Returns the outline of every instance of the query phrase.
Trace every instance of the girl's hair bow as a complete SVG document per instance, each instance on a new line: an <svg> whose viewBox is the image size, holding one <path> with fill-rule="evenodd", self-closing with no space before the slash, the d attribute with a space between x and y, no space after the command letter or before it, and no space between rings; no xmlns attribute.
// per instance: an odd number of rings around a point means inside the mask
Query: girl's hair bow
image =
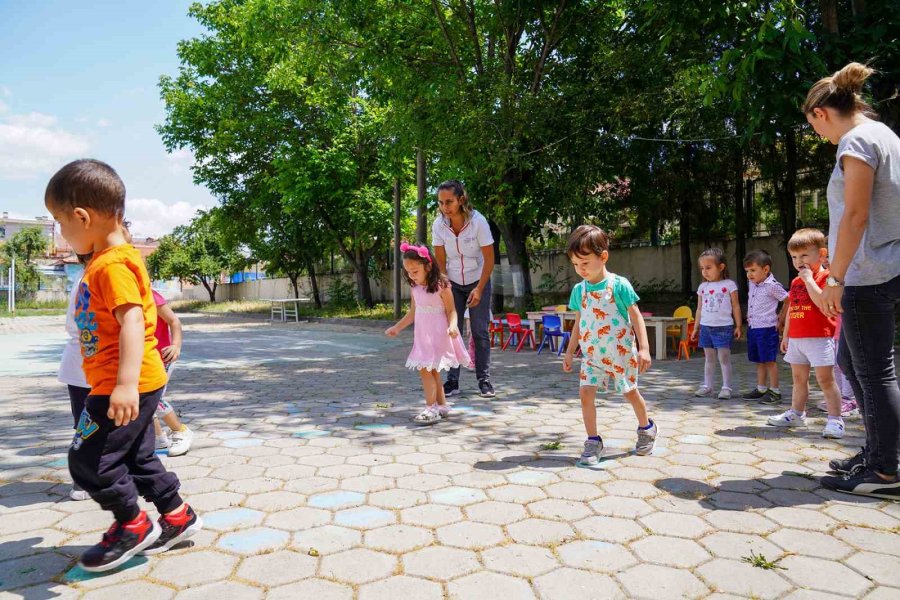
<svg viewBox="0 0 900 600"><path fill-rule="evenodd" d="M401 242L400 248L401 252L406 252L411 251L415 253L422 258L426 259L430 264L431 258L429 250L424 246L417 246L411 245L405 242Z"/></svg>

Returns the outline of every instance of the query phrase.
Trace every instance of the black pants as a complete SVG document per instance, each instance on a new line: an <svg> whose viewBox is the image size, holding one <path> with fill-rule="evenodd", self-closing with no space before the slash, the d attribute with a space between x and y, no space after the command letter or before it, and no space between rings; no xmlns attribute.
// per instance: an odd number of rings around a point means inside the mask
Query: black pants
<svg viewBox="0 0 900 600"><path fill-rule="evenodd" d="M138 494L154 504L161 515L180 507L182 500L178 493L180 482L175 474L167 471L155 454L155 436L152 426L152 419L162 394L161 389L140 395L138 419L118 428L107 416L109 396L87 396L69 453L69 469L74 482L88 493L105 510L111 511L118 522L132 521L139 513Z"/></svg>
<svg viewBox="0 0 900 600"><path fill-rule="evenodd" d="M469 317L475 348L475 366L476 376L479 381L490 380L490 340L488 331L490 322L491 284L489 281L483 291L481 299L477 306L469 309ZM469 295L477 286L477 282L464 286L451 282L451 289L458 318L458 327L461 335L465 334L465 317L466 305ZM449 369L447 381L459 381L460 367ZM464 340L466 346L468 341Z"/></svg>
<svg viewBox="0 0 900 600"><path fill-rule="evenodd" d="M900 446L900 395L894 361L895 311L900 300L900 276L882 284L871 286L847 286L841 299L844 312L838 352L840 366L852 386L864 423L866 435L866 462L870 468L884 475L897 475Z"/></svg>
<svg viewBox="0 0 900 600"><path fill-rule="evenodd" d="M68 392L70 400L70 405L73 417L73 428L77 428L80 418L85 406L85 402L90 392L90 388L70 385L68 385Z"/></svg>

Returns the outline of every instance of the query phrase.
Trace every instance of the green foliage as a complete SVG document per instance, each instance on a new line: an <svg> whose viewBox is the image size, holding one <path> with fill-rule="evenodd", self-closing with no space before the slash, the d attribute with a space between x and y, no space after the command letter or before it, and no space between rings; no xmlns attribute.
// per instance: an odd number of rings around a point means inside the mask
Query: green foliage
<svg viewBox="0 0 900 600"><path fill-rule="evenodd" d="M328 304L335 307L344 308L358 307L359 305L355 287L353 283L342 277L337 275L332 277L328 285L327 292Z"/></svg>
<svg viewBox="0 0 900 600"><path fill-rule="evenodd" d="M766 570L774 570L778 569L785 570L787 569L778 564L781 559L769 560L762 554L757 554L752 551L749 556L742 557L742 561L748 563L752 566Z"/></svg>
<svg viewBox="0 0 900 600"><path fill-rule="evenodd" d="M0 263L8 269L14 255L16 260L16 286L24 301L34 296L40 286L40 275L35 260L45 255L49 247L49 242L44 229L37 226L20 229L6 242L0 245Z"/></svg>

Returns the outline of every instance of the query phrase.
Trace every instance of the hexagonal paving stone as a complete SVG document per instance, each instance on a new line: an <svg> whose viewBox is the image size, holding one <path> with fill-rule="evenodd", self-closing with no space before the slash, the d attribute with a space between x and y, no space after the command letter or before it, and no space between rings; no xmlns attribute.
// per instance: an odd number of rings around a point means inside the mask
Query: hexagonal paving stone
<svg viewBox="0 0 900 600"><path fill-rule="evenodd" d="M562 600L566 599L585 598L621 599L625 597L616 582L610 576L569 568L562 568L547 574L537 577L534 581L534 586L542 599L555 599Z"/></svg>
<svg viewBox="0 0 900 600"><path fill-rule="evenodd" d="M632 543L631 548L640 560L675 567L690 568L702 563L711 557L699 544L691 540L656 535L652 535Z"/></svg>
<svg viewBox="0 0 900 600"><path fill-rule="evenodd" d="M360 529L373 529L387 525L396 523L396 516L393 512L377 508L366 506L359 507L340 511L335 514L334 520L335 524Z"/></svg>
<svg viewBox="0 0 900 600"><path fill-rule="evenodd" d="M462 513L459 508L452 506L445 506L439 505L427 504L401 510L401 522L428 527L437 527L460 521L463 517Z"/></svg>
<svg viewBox="0 0 900 600"><path fill-rule="evenodd" d="M8 535L51 526L65 518L67 514L56 511L45 509L37 509L5 515L0 515L0 530L4 535Z"/></svg>
<svg viewBox="0 0 900 600"><path fill-rule="evenodd" d="M330 522L332 517L332 513L326 510L311 508L301 507L285 511L279 511L269 515L266 519L266 524L272 527L289 531L299 531L326 524Z"/></svg>
<svg viewBox="0 0 900 600"><path fill-rule="evenodd" d="M534 577L550 571L560 565L548 549L518 544L512 544L505 546L492 548L481 552L486 568L508 574L529 577Z"/></svg>
<svg viewBox="0 0 900 600"><path fill-rule="evenodd" d="M649 498L660 495L663 492L652 484L647 482L625 481L614 481L602 484L602 488L607 494L626 497L637 498Z"/></svg>
<svg viewBox="0 0 900 600"><path fill-rule="evenodd" d="M683 537L696 539L702 536L710 530L709 525L698 517L690 515L686 515L675 513L669 513L657 512L640 518L639 521L654 533L679 537Z"/></svg>
<svg viewBox="0 0 900 600"><path fill-rule="evenodd" d="M268 512L272 512L291 509L302 505L305 499L304 496L293 492L283 491L274 491L265 493L248 496L245 502L245 506L262 510Z"/></svg>
<svg viewBox="0 0 900 600"><path fill-rule="evenodd" d="M483 571L454 580L448 584L449 596L450 600L482 600L485 596L485 590L490 590L491 596L508 600L534 600L536 597L528 583L523 579L495 573Z"/></svg>
<svg viewBox="0 0 900 600"><path fill-rule="evenodd" d="M868 552L861 552L856 554L846 561L846 564L856 569L864 575L879 584L891 586L900 587L900 558L893 556ZM895 533L895 545L900 544Z"/></svg>
<svg viewBox="0 0 900 600"><path fill-rule="evenodd" d="M123 598L149 598L163 600L171 598L175 596L175 590L153 583L140 581L118 584L87 592L81 597L86 600L120 600ZM28 598L29 596L23 594L21 598ZM52 597L57 598L54 594Z"/></svg>
<svg viewBox="0 0 900 600"><path fill-rule="evenodd" d="M407 574L439 580L447 580L473 572L481 567L476 556L472 551L453 548L439 547L432 547L423 549L403 555L402 559L404 570Z"/></svg>
<svg viewBox="0 0 900 600"><path fill-rule="evenodd" d="M577 522L573 524L576 530L586 537L593 539L612 542L625 543L644 536L646 531L633 520L622 519L614 517L594 516Z"/></svg>
<svg viewBox="0 0 900 600"><path fill-rule="evenodd" d="M498 501L522 504L539 500L545 498L546 494L540 488L513 484L491 488L487 492L491 499Z"/></svg>
<svg viewBox="0 0 900 600"><path fill-rule="evenodd" d="M708 594L708 589L699 579L689 572L668 567L653 565L642 564L630 568L616 576L622 585L625 592L630 596L660 600L691 598L697 598Z"/></svg>
<svg viewBox="0 0 900 600"><path fill-rule="evenodd" d="M764 599L771 599L778 598L793 587L779 575L777 570L769 570L757 568L745 562L725 559L716 559L699 567L696 571L710 586L721 591L733 593L742 596L749 596Z"/></svg>
<svg viewBox="0 0 900 600"><path fill-rule="evenodd" d="M419 600L441 600L443 596L443 591L440 584L416 578L405 576L397 576L361 586L359 592L359 600L396 600L400 598L405 598Z"/></svg>
<svg viewBox="0 0 900 600"><path fill-rule="evenodd" d="M552 498L536 502L529 504L527 508L534 516L548 519L566 521L574 521L585 518L591 515L591 510L582 502Z"/></svg>
<svg viewBox="0 0 900 600"><path fill-rule="evenodd" d="M607 516L631 518L635 519L641 516L654 512L655 508L649 505L646 501L636 498L629 498L618 496L606 496L593 501L589 505L597 514Z"/></svg>
<svg viewBox="0 0 900 600"><path fill-rule="evenodd" d="M589 501L598 498L603 495L603 491L598 486L586 483L568 482L563 482L550 485L545 488L548 495L555 498L580 501Z"/></svg>
<svg viewBox="0 0 900 600"><path fill-rule="evenodd" d="M68 558L53 552L43 552L38 554L6 561L0 564L0 590L17 588L40 582L49 581L66 572L71 562Z"/></svg>
<svg viewBox="0 0 900 600"><path fill-rule="evenodd" d="M427 501L427 497L425 493L420 491L400 489L391 489L370 494L368 503L375 506L388 509L401 509L423 504Z"/></svg>
<svg viewBox="0 0 900 600"><path fill-rule="evenodd" d="M437 533L438 539L442 544L472 549L478 549L498 544L504 540L503 531L497 526L473 522L462 522L438 528Z"/></svg>
<svg viewBox="0 0 900 600"><path fill-rule="evenodd" d="M714 529L741 533L767 534L779 528L779 525L768 519L756 513L736 511L714 511L701 517L708 522Z"/></svg>
<svg viewBox="0 0 900 600"><path fill-rule="evenodd" d="M287 544L291 535L285 531L264 527L258 527L234 532L224 535L218 540L217 545L220 549L246 555L277 549Z"/></svg>
<svg viewBox="0 0 900 600"><path fill-rule="evenodd" d="M762 555L771 560L779 558L783 555L782 549L760 536L721 531L710 534L699 540L699 543L715 556L739 560L752 554L750 553Z"/></svg>
<svg viewBox="0 0 900 600"><path fill-rule="evenodd" d="M362 534L358 531L332 525L327 525L296 532L291 545L299 551L306 553L313 549L323 555L339 552L360 544L362 539Z"/></svg>
<svg viewBox="0 0 900 600"><path fill-rule="evenodd" d="M844 594L858 596L867 590L872 584L867 580L842 564L837 562L816 558L797 556L788 556L778 563L785 569L779 572L798 586L827 592L840 590Z"/></svg>
<svg viewBox="0 0 900 600"><path fill-rule="evenodd" d="M430 530L408 525L392 525L369 531L365 534L364 543L367 547L393 553L402 553L431 544L435 538Z"/></svg>
<svg viewBox="0 0 900 600"><path fill-rule="evenodd" d="M487 501L465 507L465 511L469 518L476 521L499 525L505 525L526 518L527 514L525 508L518 504L507 502Z"/></svg>
<svg viewBox="0 0 900 600"><path fill-rule="evenodd" d="M189 586L221 580L228 578L239 558L219 552L211 551L199 551L173 556L164 556L155 561L150 577L178 586Z"/></svg>
<svg viewBox="0 0 900 600"><path fill-rule="evenodd" d="M575 533L569 523L539 519L528 519L508 526L507 530L511 538L517 542L535 545L554 545L562 543L575 537Z"/></svg>
<svg viewBox="0 0 900 600"><path fill-rule="evenodd" d="M889 529L900 527L900 520L890 516L873 508L861 506L843 505L834 505L826 508L824 512L841 522L850 524L883 529Z"/></svg>
<svg viewBox="0 0 900 600"><path fill-rule="evenodd" d="M447 487L451 485L451 481L449 477L437 475L421 474L415 474L397 479L397 487L402 488L426 492Z"/></svg>
<svg viewBox="0 0 900 600"><path fill-rule="evenodd" d="M487 499L485 493L481 490L476 488L462 487L457 486L444 488L433 491L429 494L432 501L439 504L446 504L456 506L463 506L476 503Z"/></svg>
<svg viewBox="0 0 900 600"><path fill-rule="evenodd" d="M242 562L237 572L237 577L266 586L279 586L315 575L318 561L314 557L290 551L280 551L278 552L245 558Z"/></svg>
<svg viewBox="0 0 900 600"><path fill-rule="evenodd" d="M357 492L347 491L334 491L310 496L307 500L307 505L313 507L335 510L359 505L364 503L365 499L365 495Z"/></svg>
<svg viewBox="0 0 900 600"><path fill-rule="evenodd" d="M358 548L327 556L322 559L320 574L325 577L353 584L361 584L389 577L394 571L397 565L397 559L391 555L366 549Z"/></svg>
<svg viewBox="0 0 900 600"><path fill-rule="evenodd" d="M772 533L768 539L790 553L830 559L840 559L852 553L853 549L831 536L818 532L784 528Z"/></svg>
<svg viewBox="0 0 900 600"><path fill-rule="evenodd" d="M790 507L775 507L764 512L766 517L785 527L793 527L798 529L809 530L827 531L833 527L836 523L833 519L822 513L813 510Z"/></svg>
<svg viewBox="0 0 900 600"><path fill-rule="evenodd" d="M236 529L260 524L266 515L263 512L246 508L231 508L202 514L204 527L217 531L228 531Z"/></svg>
<svg viewBox="0 0 900 600"><path fill-rule="evenodd" d="M353 589L348 586L320 579L310 579L304 581L272 589L267 595L266 600L296 600L300 598L313 598L317 600L353 600Z"/></svg>
<svg viewBox="0 0 900 600"><path fill-rule="evenodd" d="M610 572L617 572L635 564L638 562L630 552L620 545L607 542L592 540L580 540L565 544L557 548L557 552L564 565L593 571Z"/></svg>
<svg viewBox="0 0 900 600"><path fill-rule="evenodd" d="M321 493L337 489L339 485L339 480L331 478L321 477L316 476L314 477L308 477L300 479L286 481L283 489L309 495Z"/></svg>
<svg viewBox="0 0 900 600"><path fill-rule="evenodd" d="M837 529L833 532L834 536L846 542L863 550L878 553L900 556L900 545L897 541L897 537L896 533L875 530L867 528L857 527L842 527Z"/></svg>
<svg viewBox="0 0 900 600"><path fill-rule="evenodd" d="M236 582L226 581L189 589L178 593L177 600L207 600L214 597L218 600L251 600L262 599L264 592L260 589Z"/></svg>

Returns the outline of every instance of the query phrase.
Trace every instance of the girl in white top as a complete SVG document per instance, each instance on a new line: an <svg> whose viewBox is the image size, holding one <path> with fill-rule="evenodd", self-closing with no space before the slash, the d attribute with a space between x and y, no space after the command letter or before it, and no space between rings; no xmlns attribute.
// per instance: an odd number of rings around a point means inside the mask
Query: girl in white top
<svg viewBox="0 0 900 600"><path fill-rule="evenodd" d="M718 395L719 399L731 399L732 389L731 344L733 339L740 339L742 318L736 283L729 278L724 253L720 248L709 248L699 255L699 265L704 281L698 288L698 304L696 312L696 321L700 326L693 329L691 336L695 341L699 336L699 346L705 350L704 383L695 391L695 396L709 396L712 391L717 358L722 374L722 386Z"/></svg>

